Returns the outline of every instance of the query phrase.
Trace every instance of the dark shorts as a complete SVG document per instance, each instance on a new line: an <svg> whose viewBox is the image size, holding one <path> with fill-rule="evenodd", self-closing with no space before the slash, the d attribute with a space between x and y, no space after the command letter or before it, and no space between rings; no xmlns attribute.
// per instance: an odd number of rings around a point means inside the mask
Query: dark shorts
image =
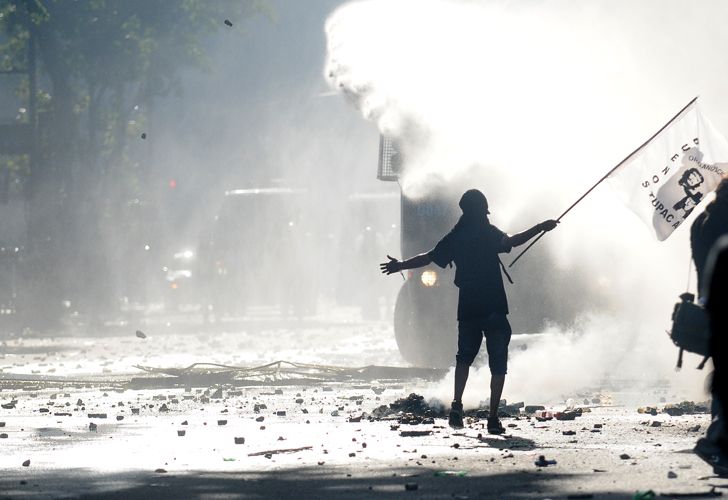
<svg viewBox="0 0 728 500"><path fill-rule="evenodd" d="M511 327L505 314L492 314L488 318L482 319L458 321L458 351L456 357L457 363L471 365L475 359L480 349L483 337L485 335L490 370L492 375L503 375L507 373L508 346L511 338Z"/></svg>

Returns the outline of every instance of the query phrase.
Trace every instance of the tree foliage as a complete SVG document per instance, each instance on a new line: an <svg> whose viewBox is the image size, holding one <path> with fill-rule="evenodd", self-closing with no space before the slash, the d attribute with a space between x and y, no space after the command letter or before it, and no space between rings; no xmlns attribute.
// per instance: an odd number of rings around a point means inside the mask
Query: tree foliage
<svg viewBox="0 0 728 500"><path fill-rule="evenodd" d="M33 47L38 67L37 108L38 115L37 150L28 169L24 157L0 159L0 170L26 173L31 211L31 240L42 242L47 254L57 254L59 259L75 257L79 264L100 272L105 268L104 255L84 255L73 251L79 243L102 240L103 218L114 212L122 213L128 199L145 197L145 168L138 149L129 148L130 137L139 137L154 99L172 92L181 92L180 70L191 67L205 69L204 39L216 30L231 29L242 19L257 14L271 14L264 0L0 0L0 70L27 69L31 61L29 47ZM30 86L26 77L16 91L21 102L29 101ZM68 276L78 276L79 269L70 266Z"/></svg>

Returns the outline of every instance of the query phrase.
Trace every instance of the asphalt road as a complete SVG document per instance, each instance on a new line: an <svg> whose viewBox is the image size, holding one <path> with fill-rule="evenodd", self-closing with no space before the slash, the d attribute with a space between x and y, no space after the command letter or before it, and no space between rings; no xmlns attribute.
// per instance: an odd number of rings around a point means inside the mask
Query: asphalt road
<svg viewBox="0 0 728 500"><path fill-rule="evenodd" d="M343 369L373 364L406 367L397 353L390 327L385 324L335 321L288 325L272 324L227 331L175 333L174 325L136 337L133 332L50 338L5 339L0 363L0 498L564 498L634 498L635 493L651 491L668 499L701 492L704 499L726 490L728 480L718 478L690 451L710 421L708 414L669 415L661 411L672 403L666 390L627 398L636 404L623 404L616 389L603 386L581 391L569 404L583 412L573 420L539 420L522 409L503 419L507 435L489 436L475 413L460 431L448 428L441 401L424 399L436 416L431 420L405 417L388 406L412 393L430 395L434 385L450 385L448 372L442 381L420 378L421 372L402 370L353 376ZM205 365L178 377L142 372L137 365L176 369L201 362L248 367L263 365L277 359L316 364L275 367L249 373ZM560 411L564 404L533 400L524 405L542 404ZM639 406L655 405L656 415L638 412ZM537 466L540 455L556 463Z"/></svg>

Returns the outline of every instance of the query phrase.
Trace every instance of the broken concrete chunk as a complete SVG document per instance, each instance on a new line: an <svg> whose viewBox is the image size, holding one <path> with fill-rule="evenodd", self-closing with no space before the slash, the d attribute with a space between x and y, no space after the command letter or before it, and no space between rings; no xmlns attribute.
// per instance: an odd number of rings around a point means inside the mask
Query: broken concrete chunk
<svg viewBox="0 0 728 500"><path fill-rule="evenodd" d="M235 444L240 445L245 443L245 438L243 437L234 437L234 440Z"/></svg>
<svg viewBox="0 0 728 500"><path fill-rule="evenodd" d="M544 455L539 455L538 460L533 463L538 467L546 467L550 465L555 465L557 464L556 460L547 460Z"/></svg>
<svg viewBox="0 0 728 500"><path fill-rule="evenodd" d="M433 431L431 430L412 430L408 431L401 431L400 434L401 437L417 437L431 435ZM395 430L397 429L393 429L391 430Z"/></svg>

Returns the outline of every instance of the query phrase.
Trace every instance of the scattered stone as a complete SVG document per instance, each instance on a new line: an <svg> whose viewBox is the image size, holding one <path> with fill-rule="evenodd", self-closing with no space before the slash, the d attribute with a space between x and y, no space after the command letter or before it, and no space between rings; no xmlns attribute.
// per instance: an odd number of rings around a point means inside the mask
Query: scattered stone
<svg viewBox="0 0 728 500"><path fill-rule="evenodd" d="M572 430L565 430L567 431L563 431L562 434L567 436L571 436L576 434L576 431Z"/></svg>
<svg viewBox="0 0 728 500"><path fill-rule="evenodd" d="M226 19L224 20L224 24L228 26L228 27L232 27L233 25L233 24L230 20Z"/></svg>
<svg viewBox="0 0 728 500"><path fill-rule="evenodd" d="M568 411L554 413L554 418L557 420L562 421L575 420L576 417L581 416L581 412L577 411L567 410Z"/></svg>
<svg viewBox="0 0 728 500"><path fill-rule="evenodd" d="M629 454L623 453L624 454L620 454L619 458L623 460L627 460L631 458Z"/></svg>
<svg viewBox="0 0 728 500"><path fill-rule="evenodd" d="M301 404L305 401L301 398L298 398L294 401L298 404Z"/></svg>
<svg viewBox="0 0 728 500"><path fill-rule="evenodd" d="M154 473L167 473L167 470L163 469L164 468L162 468L155 469Z"/></svg>
<svg viewBox="0 0 728 500"><path fill-rule="evenodd" d="M544 410L538 410L534 412L534 417L539 421L543 421L552 420L553 418L553 412L548 411Z"/></svg>
<svg viewBox="0 0 728 500"><path fill-rule="evenodd" d="M185 436L186 432L185 430L178 430L177 432L178 436L183 437L181 436Z"/></svg>
<svg viewBox="0 0 728 500"><path fill-rule="evenodd" d="M124 418L124 416L122 415L117 415L116 418L117 421L122 421Z"/></svg>
<svg viewBox="0 0 728 500"><path fill-rule="evenodd" d="M164 413L169 411L169 409L166 404L167 403L165 403L161 405L158 410L160 413Z"/></svg>
<svg viewBox="0 0 728 500"><path fill-rule="evenodd" d="M418 437L430 435L432 434L432 430L412 430L408 431L401 431L400 434L401 437Z"/></svg>
<svg viewBox="0 0 728 500"><path fill-rule="evenodd" d="M547 460L544 455L539 455L538 460L533 463L538 467L546 467L550 465L555 465L557 464L556 460Z"/></svg>
<svg viewBox="0 0 728 500"><path fill-rule="evenodd" d="M89 424L89 430L94 431L98 430L97 429L97 424L96 424L92 422L90 423Z"/></svg>
<svg viewBox="0 0 728 500"><path fill-rule="evenodd" d="M264 416L260 416L255 419L257 423L258 422L262 422L266 419L265 418Z"/></svg>
<svg viewBox="0 0 728 500"><path fill-rule="evenodd" d="M135 334L137 338L143 339L147 338L146 334L140 330L136 330ZM144 139L146 138L146 134L144 132L142 135L142 139Z"/></svg>
<svg viewBox="0 0 728 500"><path fill-rule="evenodd" d="M349 452L349 457L355 457L356 455L356 453L352 452L350 454Z"/></svg>
<svg viewBox="0 0 728 500"><path fill-rule="evenodd" d="M131 411L133 415L139 415L140 409L138 408L131 408Z"/></svg>
<svg viewBox="0 0 728 500"><path fill-rule="evenodd" d="M234 440L235 444L240 445L245 443L245 438L243 437L234 437Z"/></svg>
<svg viewBox="0 0 728 500"><path fill-rule="evenodd" d="M594 426L595 429L601 429L603 426L603 424L599 423L595 423Z"/></svg>
<svg viewBox="0 0 728 500"><path fill-rule="evenodd" d="M406 483L405 486L405 490L408 491L413 491L418 490L418 484L416 483Z"/></svg>
<svg viewBox="0 0 728 500"><path fill-rule="evenodd" d="M227 420L218 420L217 423L218 426L223 426L227 424Z"/></svg>
<svg viewBox="0 0 728 500"><path fill-rule="evenodd" d="M8 434L6 433L1 433L0 435L0 439L6 439L8 438Z"/></svg>
<svg viewBox="0 0 728 500"><path fill-rule="evenodd" d="M0 423L0 427L5 427L5 422L3 421L1 422Z"/></svg>
<svg viewBox="0 0 728 500"><path fill-rule="evenodd" d="M687 432L698 432L700 429L701 427L698 423L697 425L690 427L687 430Z"/></svg>
<svg viewBox="0 0 728 500"><path fill-rule="evenodd" d="M22 466L26 467L30 466L31 461L28 459L29 460L25 460L22 464Z"/></svg>
<svg viewBox="0 0 728 500"><path fill-rule="evenodd" d="M141 139L146 139L147 135L146 133L142 133L141 135Z"/></svg>
<svg viewBox="0 0 728 500"><path fill-rule="evenodd" d="M673 471L668 471L667 476L670 479L674 479L678 477L678 475Z"/></svg>
<svg viewBox="0 0 728 500"><path fill-rule="evenodd" d="M640 407L642 408L638 408L638 413L645 414L657 415L658 411L657 408L653 407Z"/></svg>
<svg viewBox="0 0 728 500"><path fill-rule="evenodd" d="M89 413L88 416L88 418L94 418L105 419L107 418L107 414L105 413Z"/></svg>
<svg viewBox="0 0 728 500"><path fill-rule="evenodd" d="M652 427L660 427L661 425L661 421L654 421L649 425Z"/></svg>
<svg viewBox="0 0 728 500"><path fill-rule="evenodd" d="M278 416L286 416L286 411L277 411L276 414Z"/></svg>

